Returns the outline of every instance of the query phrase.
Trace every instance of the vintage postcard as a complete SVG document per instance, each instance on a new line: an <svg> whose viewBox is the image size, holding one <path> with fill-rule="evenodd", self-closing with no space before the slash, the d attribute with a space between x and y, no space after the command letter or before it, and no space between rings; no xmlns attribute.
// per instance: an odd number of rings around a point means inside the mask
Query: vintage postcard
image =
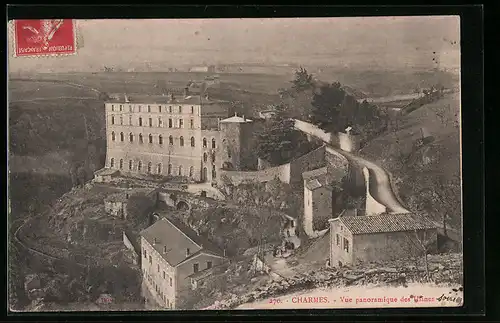
<svg viewBox="0 0 500 323"><path fill-rule="evenodd" d="M9 22L8 94L9 140L9 309L19 312L70 311L310 309L457 307L464 305L462 239L460 57L460 18L456 16L400 16L388 17L237 19L199 19L13 20Z"/></svg>

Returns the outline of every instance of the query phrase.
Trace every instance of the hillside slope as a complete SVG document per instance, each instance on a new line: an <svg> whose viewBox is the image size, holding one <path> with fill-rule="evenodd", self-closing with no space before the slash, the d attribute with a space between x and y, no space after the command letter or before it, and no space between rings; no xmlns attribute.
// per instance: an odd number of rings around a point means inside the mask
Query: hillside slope
<svg viewBox="0 0 500 323"><path fill-rule="evenodd" d="M392 181L396 192L408 208L413 211L424 211L430 214L438 221L443 222L442 216L446 215L446 224L456 229L460 229L461 225L460 149L460 97L458 93L451 93L432 103L425 105L406 115L400 116L393 120L391 128L387 133L371 141L360 151L361 155L381 165L392 174Z"/></svg>

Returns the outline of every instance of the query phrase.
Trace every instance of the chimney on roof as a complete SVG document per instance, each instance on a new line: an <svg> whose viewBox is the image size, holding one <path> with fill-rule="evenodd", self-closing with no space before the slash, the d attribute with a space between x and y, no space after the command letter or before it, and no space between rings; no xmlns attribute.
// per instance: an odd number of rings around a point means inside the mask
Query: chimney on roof
<svg viewBox="0 0 500 323"><path fill-rule="evenodd" d="M242 115L243 122L244 121L246 121L245 116L246 115Z"/></svg>
<svg viewBox="0 0 500 323"><path fill-rule="evenodd" d="M237 117L237 113L236 110L234 116Z"/></svg>
<svg viewBox="0 0 500 323"><path fill-rule="evenodd" d="M128 95L126 93L124 94L125 102L128 103L130 102L129 99Z"/></svg>

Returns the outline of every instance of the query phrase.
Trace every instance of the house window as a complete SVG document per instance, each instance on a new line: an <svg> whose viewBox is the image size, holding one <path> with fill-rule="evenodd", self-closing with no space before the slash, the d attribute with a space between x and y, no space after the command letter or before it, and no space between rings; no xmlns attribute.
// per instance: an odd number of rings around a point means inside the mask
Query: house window
<svg viewBox="0 0 500 323"><path fill-rule="evenodd" d="M344 250L347 252L349 252L349 239L348 241L345 237L344 240Z"/></svg>
<svg viewBox="0 0 500 323"><path fill-rule="evenodd" d="M179 119L179 128L183 128L183 119Z"/></svg>
<svg viewBox="0 0 500 323"><path fill-rule="evenodd" d="M172 279L170 276L169 281L169 285L172 286Z"/></svg>
<svg viewBox="0 0 500 323"><path fill-rule="evenodd" d="M162 145L163 143L163 139L162 135L159 135L159 144Z"/></svg>
<svg viewBox="0 0 500 323"><path fill-rule="evenodd" d="M133 134L131 133L130 132L129 137L130 142L133 142Z"/></svg>
<svg viewBox="0 0 500 323"><path fill-rule="evenodd" d="M132 116L129 116L129 125L132 125Z"/></svg>
<svg viewBox="0 0 500 323"><path fill-rule="evenodd" d="M172 113L172 106L169 106L169 113Z"/></svg>
<svg viewBox="0 0 500 323"><path fill-rule="evenodd" d="M123 125L123 116L120 116L120 125Z"/></svg>
<svg viewBox="0 0 500 323"><path fill-rule="evenodd" d="M162 107L160 104L159 107L158 106L159 109L160 114L162 111Z"/></svg>
<svg viewBox="0 0 500 323"><path fill-rule="evenodd" d="M178 175L181 176L183 175L183 169L181 164L178 169Z"/></svg>
<svg viewBox="0 0 500 323"><path fill-rule="evenodd" d="M215 149L216 147L216 141L213 137L212 139L212 149Z"/></svg>
<svg viewBox="0 0 500 323"><path fill-rule="evenodd" d="M183 147L184 145L184 139L182 135L179 140L180 140L180 146Z"/></svg>
<svg viewBox="0 0 500 323"><path fill-rule="evenodd" d="M129 160L129 170L132 170L133 168L133 161L131 160Z"/></svg>
<svg viewBox="0 0 500 323"><path fill-rule="evenodd" d="M203 138L203 148L207 148L207 139L205 138Z"/></svg>
<svg viewBox="0 0 500 323"><path fill-rule="evenodd" d="M336 234L336 245L339 246L340 246L340 238L338 234Z"/></svg>
<svg viewBox="0 0 500 323"><path fill-rule="evenodd" d="M129 112L133 112L133 110L132 105L129 105Z"/></svg>
<svg viewBox="0 0 500 323"><path fill-rule="evenodd" d="M123 107L124 106L120 105L120 111L123 111Z"/></svg>
<svg viewBox="0 0 500 323"><path fill-rule="evenodd" d="M147 168L148 173L151 173L151 170L152 164L153 163L149 162Z"/></svg>
<svg viewBox="0 0 500 323"><path fill-rule="evenodd" d="M189 176L192 177L194 173L194 167L192 166L190 166L189 171Z"/></svg>
<svg viewBox="0 0 500 323"><path fill-rule="evenodd" d="M151 108L149 104L148 107L148 112L151 112Z"/></svg>
<svg viewBox="0 0 500 323"><path fill-rule="evenodd" d="M149 259L149 263L152 264L152 258L150 254Z"/></svg>
<svg viewBox="0 0 500 323"><path fill-rule="evenodd" d="M138 121L139 119L139 126L142 126L143 125L142 118L143 117L139 117Z"/></svg>
<svg viewBox="0 0 500 323"><path fill-rule="evenodd" d="M111 158L110 161L110 167L113 168L114 166L114 158Z"/></svg>
<svg viewBox="0 0 500 323"><path fill-rule="evenodd" d="M144 258L147 258L147 253L146 249L143 249Z"/></svg>
<svg viewBox="0 0 500 323"><path fill-rule="evenodd" d="M142 144L143 142L143 138L142 134L139 134L139 143Z"/></svg>
<svg viewBox="0 0 500 323"><path fill-rule="evenodd" d="M152 118L149 118L149 127L152 127L153 123L152 122Z"/></svg>
<svg viewBox="0 0 500 323"><path fill-rule="evenodd" d="M214 164L212 167L212 178L216 178L216 168Z"/></svg>
<svg viewBox="0 0 500 323"><path fill-rule="evenodd" d="M168 167L168 175L171 175L172 168L172 164L169 164Z"/></svg>
<svg viewBox="0 0 500 323"><path fill-rule="evenodd" d="M182 112L182 106L179 106L178 109L179 114L183 113Z"/></svg>
<svg viewBox="0 0 500 323"><path fill-rule="evenodd" d="M114 116L111 116L111 124L114 125L115 121Z"/></svg>
<svg viewBox="0 0 500 323"><path fill-rule="evenodd" d="M197 273L199 269L199 265L200 264L197 263L193 264L193 272L196 273Z"/></svg>
<svg viewBox="0 0 500 323"><path fill-rule="evenodd" d="M216 152L212 153L212 162L215 163L216 158L215 153Z"/></svg>
<svg viewBox="0 0 500 323"><path fill-rule="evenodd" d="M149 143L152 144L153 142L153 138L152 134L149 134Z"/></svg>
<svg viewBox="0 0 500 323"><path fill-rule="evenodd" d="M204 152L203 157L204 162L207 162L208 158L208 156L206 152L205 154Z"/></svg>
<svg viewBox="0 0 500 323"><path fill-rule="evenodd" d="M138 171L139 173L142 169L142 161L139 161L138 164L137 169L138 167Z"/></svg>
<svg viewBox="0 0 500 323"><path fill-rule="evenodd" d="M229 159L230 157L231 159L231 151L228 149L227 154Z"/></svg>
<svg viewBox="0 0 500 323"><path fill-rule="evenodd" d="M165 271L163 271L163 279L167 278L166 277Z"/></svg>
<svg viewBox="0 0 500 323"><path fill-rule="evenodd" d="M186 250L186 256L189 256L190 254L190 250L188 247Z"/></svg>
<svg viewBox="0 0 500 323"><path fill-rule="evenodd" d="M173 145L173 136L170 135L169 138L169 144L172 145Z"/></svg>
<svg viewBox="0 0 500 323"><path fill-rule="evenodd" d="M194 120L192 119L190 119L190 128L193 129L194 129Z"/></svg>
<svg viewBox="0 0 500 323"><path fill-rule="evenodd" d="M213 268L212 267L212 262L211 261L207 261L207 269Z"/></svg>
<svg viewBox="0 0 500 323"><path fill-rule="evenodd" d="M114 105L110 106L112 107L112 111L114 111Z"/></svg>
<svg viewBox="0 0 500 323"><path fill-rule="evenodd" d="M171 118L169 118L168 123L168 127L171 128L172 128L173 124L173 122Z"/></svg>
<svg viewBox="0 0 500 323"><path fill-rule="evenodd" d="M122 169L123 169L123 159L120 159L119 164L119 168Z"/></svg>
<svg viewBox="0 0 500 323"><path fill-rule="evenodd" d="M161 265L157 264L157 272L160 272L160 266Z"/></svg>
<svg viewBox="0 0 500 323"><path fill-rule="evenodd" d="M112 132L112 141L115 141L116 139L115 132Z"/></svg>
<svg viewBox="0 0 500 323"><path fill-rule="evenodd" d="M120 139L123 143L124 139L124 135L122 131L120 134Z"/></svg>
<svg viewBox="0 0 500 323"><path fill-rule="evenodd" d="M191 147L195 147L195 138L193 137L192 136L190 140L191 142Z"/></svg>
<svg viewBox="0 0 500 323"><path fill-rule="evenodd" d="M162 165L160 162L157 166L157 173L160 174L161 174L162 169Z"/></svg>
<svg viewBox="0 0 500 323"><path fill-rule="evenodd" d="M158 127L162 127L163 126L161 117L159 117L158 120Z"/></svg>
<svg viewBox="0 0 500 323"><path fill-rule="evenodd" d="M191 114L194 114L194 106L191 106Z"/></svg>

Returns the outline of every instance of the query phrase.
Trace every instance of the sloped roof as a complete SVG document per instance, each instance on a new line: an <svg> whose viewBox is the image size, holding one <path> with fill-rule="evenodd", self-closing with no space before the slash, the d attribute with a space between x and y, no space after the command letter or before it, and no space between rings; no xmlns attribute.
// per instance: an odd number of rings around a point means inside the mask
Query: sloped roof
<svg viewBox="0 0 500 323"><path fill-rule="evenodd" d="M193 230L177 221L173 220L172 218L162 217L162 218L149 227L142 231L141 234L170 265L175 266L199 252L206 248L208 253L218 253L214 246L197 235ZM186 251L189 247L191 255L186 256ZM165 254L164 247L168 250Z"/></svg>
<svg viewBox="0 0 500 323"><path fill-rule="evenodd" d="M318 179L314 179L307 182L306 183L306 187L310 190L314 190L319 188L323 186L319 181Z"/></svg>
<svg viewBox="0 0 500 323"><path fill-rule="evenodd" d="M252 122L252 120L245 118L244 120L243 118L236 115L235 116L219 121L222 123L247 123Z"/></svg>
<svg viewBox="0 0 500 323"><path fill-rule="evenodd" d="M306 180L316 177L324 175L328 174L327 173L328 169L325 165L325 167L318 168L310 171L307 171L303 173L302 174L303 179Z"/></svg>
<svg viewBox="0 0 500 323"><path fill-rule="evenodd" d="M369 216L347 216L339 217L338 220L345 225L345 226L353 235L360 234L378 233L389 232L399 232L437 228L437 225L432 221L424 216L411 213L400 213L396 214L385 214Z"/></svg>

